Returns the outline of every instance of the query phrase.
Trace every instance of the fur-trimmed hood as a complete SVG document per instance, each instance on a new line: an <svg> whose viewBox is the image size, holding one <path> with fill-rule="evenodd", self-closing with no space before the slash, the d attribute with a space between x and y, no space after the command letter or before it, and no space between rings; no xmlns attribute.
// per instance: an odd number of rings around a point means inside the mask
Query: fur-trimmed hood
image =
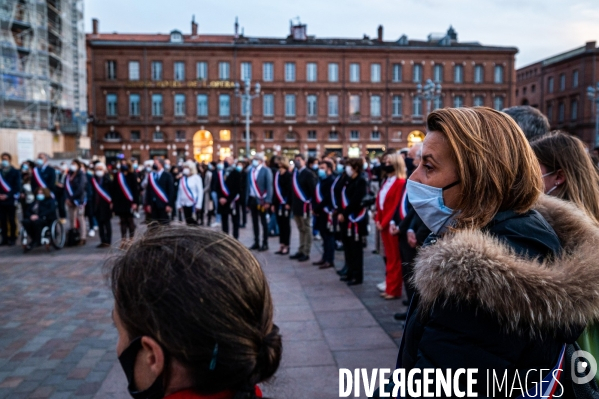
<svg viewBox="0 0 599 399"><path fill-rule="evenodd" d="M581 327L594 320L599 320L599 228L581 211L570 203L543 195L534 207L554 229L560 240L564 250L560 257L542 263L516 256L510 248L488 234L480 231L464 230L446 235L434 245L422 248L415 262L413 281L420 295L420 309L425 312L440 300L449 302L468 301L495 315L508 332L526 330L534 334L543 331L551 331Z"/></svg>

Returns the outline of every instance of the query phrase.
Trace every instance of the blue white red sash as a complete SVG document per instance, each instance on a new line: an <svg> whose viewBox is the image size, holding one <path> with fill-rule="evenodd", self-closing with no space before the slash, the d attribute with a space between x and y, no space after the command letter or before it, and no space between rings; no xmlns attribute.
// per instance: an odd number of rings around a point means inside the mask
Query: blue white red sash
<svg viewBox="0 0 599 399"><path fill-rule="evenodd" d="M230 208L231 208L232 215L236 215L236 202L239 200L240 196L238 193L231 202Z"/></svg>
<svg viewBox="0 0 599 399"><path fill-rule="evenodd" d="M402 196L402 198L400 202L400 210L399 208L400 217L402 220L406 217L408 210L408 202L407 191L408 191L406 186L404 186L404 192Z"/></svg>
<svg viewBox="0 0 599 399"><path fill-rule="evenodd" d="M357 216L351 215L348 218L348 236L351 236L352 230L354 231L355 240L358 241L359 239L359 222L365 217L367 212L366 208L363 208L362 210Z"/></svg>
<svg viewBox="0 0 599 399"><path fill-rule="evenodd" d="M322 195L320 191L320 187L321 183L319 182L316 187L315 192L316 199L317 203L321 203L323 200L323 199Z"/></svg>
<svg viewBox="0 0 599 399"><path fill-rule="evenodd" d="M280 204L282 205L286 204L286 201L281 192L281 190L279 184L279 180L280 172L277 171L275 175L275 185L274 183L275 193L276 195Z"/></svg>
<svg viewBox="0 0 599 399"><path fill-rule="evenodd" d="M251 173L251 181L252 187L258 199L263 199L267 196L267 192L263 193L262 194L258 187L257 180L259 170L258 168L254 168Z"/></svg>
<svg viewBox="0 0 599 399"><path fill-rule="evenodd" d="M149 181L152 188L155 193L160 200L165 203L168 204L168 198L166 195L158 185L154 178L154 173L150 173L149 176Z"/></svg>
<svg viewBox="0 0 599 399"><path fill-rule="evenodd" d="M348 206L349 202L346 195L346 187L343 187L341 195L342 203L342 209L344 209Z"/></svg>
<svg viewBox="0 0 599 399"><path fill-rule="evenodd" d="M338 207L336 202L336 198L334 190L335 190L335 187L341 176L340 174L339 176L337 176L332 185L330 190L331 194L331 200L333 207L333 208L337 209Z"/></svg>
<svg viewBox="0 0 599 399"><path fill-rule="evenodd" d="M33 174L39 186L43 188L47 188L47 186L40 174L39 171L40 170L36 167L34 168L33 169Z"/></svg>
<svg viewBox="0 0 599 399"><path fill-rule="evenodd" d="M70 184L70 179L68 175L65 180L65 187L69 196L69 197L73 197L73 191ZM44 188L46 187L44 186L43 186Z"/></svg>
<svg viewBox="0 0 599 399"><path fill-rule="evenodd" d="M188 198L194 205L195 207L196 201L192 191L189 186L188 177L186 176L183 177L183 182L182 187L183 191Z"/></svg>
<svg viewBox="0 0 599 399"><path fill-rule="evenodd" d="M327 227L330 231L334 231L334 217L333 219L334 210L329 209L328 207L324 207L323 209L327 215Z"/></svg>
<svg viewBox="0 0 599 399"><path fill-rule="evenodd" d="M0 174L0 187L8 194L12 191L11 187L6 182L3 178L1 172Z"/></svg>
<svg viewBox="0 0 599 399"><path fill-rule="evenodd" d="M303 202L303 205L304 217L308 217L310 203L310 199L307 198L302 191L300 186L297 180L298 174L299 176L300 171L296 170L293 175L292 182L293 187L295 195Z"/></svg>
<svg viewBox="0 0 599 399"><path fill-rule="evenodd" d="M518 399L525 398L538 398L551 399L553 398L558 385L563 368L566 345L564 344L557 362L553 369L547 374L539 384L533 387L526 393L518 397Z"/></svg>
<svg viewBox="0 0 599 399"><path fill-rule="evenodd" d="M111 203L112 201L111 197L110 196L101 186L94 177L93 179L92 177L92 181L94 188L99 196L103 198L106 202Z"/></svg>
<svg viewBox="0 0 599 399"><path fill-rule="evenodd" d="M222 193L226 197L228 197L230 193L226 185L224 177L224 173L221 169L221 171L218 171L218 176Z"/></svg>
<svg viewBox="0 0 599 399"><path fill-rule="evenodd" d="M133 196L126 182L125 177L123 173L118 173L117 178L117 180L122 191L127 200L131 202L135 201L134 200Z"/></svg>

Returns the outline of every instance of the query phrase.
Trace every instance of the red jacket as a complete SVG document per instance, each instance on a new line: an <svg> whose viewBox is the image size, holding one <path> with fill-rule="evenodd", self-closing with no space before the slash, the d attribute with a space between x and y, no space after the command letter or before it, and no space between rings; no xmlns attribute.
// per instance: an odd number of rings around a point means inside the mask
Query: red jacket
<svg viewBox="0 0 599 399"><path fill-rule="evenodd" d="M379 203L380 191L377 195L376 202L376 210L375 221L380 223L383 229L388 229L390 221L391 221L398 207L407 181L404 179L397 178L387 193L384 202L382 210ZM381 186L381 190L384 184L384 182Z"/></svg>

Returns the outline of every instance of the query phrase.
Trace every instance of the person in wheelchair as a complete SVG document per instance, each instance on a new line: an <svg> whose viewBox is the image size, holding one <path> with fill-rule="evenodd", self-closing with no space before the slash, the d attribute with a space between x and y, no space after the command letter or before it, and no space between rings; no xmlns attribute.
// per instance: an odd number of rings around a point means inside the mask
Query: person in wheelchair
<svg viewBox="0 0 599 399"><path fill-rule="evenodd" d="M39 245L41 239L40 234L43 228L52 224L57 218L56 213L56 201L52 198L50 190L46 188L39 187L36 192L35 201L28 205L23 214L22 226L23 226L31 240L28 240L27 249L31 249L35 245Z"/></svg>

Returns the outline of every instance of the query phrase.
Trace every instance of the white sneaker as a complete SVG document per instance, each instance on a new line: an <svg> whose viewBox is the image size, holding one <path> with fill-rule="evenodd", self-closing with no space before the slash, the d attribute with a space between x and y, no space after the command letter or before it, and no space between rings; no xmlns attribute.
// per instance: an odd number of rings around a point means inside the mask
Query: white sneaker
<svg viewBox="0 0 599 399"><path fill-rule="evenodd" d="M322 238L320 234L318 234L314 236L314 240L318 241L322 240Z"/></svg>
<svg viewBox="0 0 599 399"><path fill-rule="evenodd" d="M95 233L96 234L94 229L90 229L92 230L89 230L88 235L90 237L95 237Z"/></svg>
<svg viewBox="0 0 599 399"><path fill-rule="evenodd" d="M382 292L385 292L386 290L386 281L384 281L378 284L377 285L377 289Z"/></svg>
<svg viewBox="0 0 599 399"><path fill-rule="evenodd" d="M98 232L99 228L98 226L94 226L93 228L96 232L97 230Z"/></svg>
<svg viewBox="0 0 599 399"><path fill-rule="evenodd" d="M221 226L221 224L217 222L213 222L210 226L211 227L217 227Z"/></svg>

